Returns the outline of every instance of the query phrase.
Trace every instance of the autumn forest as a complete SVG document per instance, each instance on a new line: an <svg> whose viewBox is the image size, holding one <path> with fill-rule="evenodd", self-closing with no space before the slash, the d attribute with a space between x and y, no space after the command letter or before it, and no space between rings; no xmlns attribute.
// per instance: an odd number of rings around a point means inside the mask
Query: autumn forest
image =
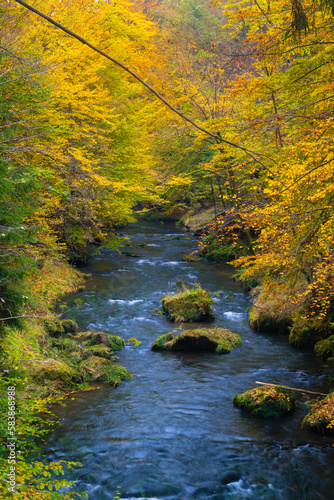
<svg viewBox="0 0 334 500"><path fill-rule="evenodd" d="M252 296L248 320L254 331L279 333L298 353L303 349L319 357L333 374L334 338L334 77L334 3L330 0L250 0L34 0L30 5L74 34L77 39L15 0L0 0L0 334L2 407L6 406L8 385L17 387L17 433L21 449L16 466L16 490L8 490L8 482L0 485L5 499L75 498L86 493L75 493L71 480L63 478L63 469L77 467L69 461L47 463L36 457L45 429L45 417L52 404L90 381L74 374L77 366L53 355L63 333L77 333L73 320L62 318L60 299L84 287L85 267L95 249L109 249L120 254L129 243L122 230L137 220L172 222L195 233L199 242L185 256L186 262L208 261L232 267L234 279ZM334 392L327 401L326 430L334 423ZM42 373L41 365L28 362L37 358L46 362L52 376ZM0 417L3 435L7 432L7 413ZM0 458L7 465L7 451Z"/></svg>

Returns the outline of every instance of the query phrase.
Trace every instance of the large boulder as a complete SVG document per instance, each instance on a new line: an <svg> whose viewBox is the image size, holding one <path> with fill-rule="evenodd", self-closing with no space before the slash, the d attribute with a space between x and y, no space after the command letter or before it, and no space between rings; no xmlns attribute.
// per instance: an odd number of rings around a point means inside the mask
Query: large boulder
<svg viewBox="0 0 334 500"><path fill-rule="evenodd" d="M211 329L207 329L185 330L175 337L172 333L168 333L159 337L151 346L151 350L158 351L158 350L181 351L207 351L222 354L228 353L241 344L240 336L225 329L219 328L213 328Z"/></svg>
<svg viewBox="0 0 334 500"><path fill-rule="evenodd" d="M196 322L206 320L214 319L212 304L212 299L209 293L199 285L197 285L191 289L184 286L181 291L174 295L169 294L162 299L162 309L171 321L180 322Z"/></svg>
<svg viewBox="0 0 334 500"><path fill-rule="evenodd" d="M132 375L127 371L125 367L113 363L109 360L104 358L92 355L85 360L81 362L80 367L85 374L84 378L88 381L107 381L111 386L115 387L119 386L122 382L124 380L132 378Z"/></svg>
<svg viewBox="0 0 334 500"><path fill-rule="evenodd" d="M279 417L293 410L295 405L294 400L294 395L291 390L280 387L281 386L274 387L270 385L266 385L261 387L252 389L239 395L235 395L233 399L233 404L239 408L243 409L249 412L253 415L268 417Z"/></svg>
<svg viewBox="0 0 334 500"><path fill-rule="evenodd" d="M310 411L303 420L303 424L314 430L318 432L329 433L333 433L334 429L334 391L325 398L318 402L313 405Z"/></svg>

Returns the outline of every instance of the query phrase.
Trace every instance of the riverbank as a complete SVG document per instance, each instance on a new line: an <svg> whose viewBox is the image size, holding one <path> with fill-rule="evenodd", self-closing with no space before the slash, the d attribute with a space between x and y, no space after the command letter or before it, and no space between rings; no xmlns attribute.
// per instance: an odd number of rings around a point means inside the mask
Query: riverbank
<svg viewBox="0 0 334 500"><path fill-rule="evenodd" d="M112 337L113 345L101 344L86 333L81 335L75 322L68 318L63 318L64 309L60 312L56 306L64 295L75 292L83 288L84 280L87 276L60 259L47 260L34 274L28 275L19 285L27 301L22 307L22 313L17 320L2 326L0 378L0 403L5 411L1 420L1 432L10 447L15 444L14 448L2 448L0 455L0 468L2 472L0 484L0 495L4 498L63 498L63 494L55 492L71 488L66 497L70 499L79 497L74 488L74 484L71 480L57 478L58 474L80 466L80 462L64 460L41 461L38 452L47 434L57 422L53 417L52 410L70 396L79 391L90 389L93 381L107 381L113 388L132 376L126 369L115 363L114 351L124 346L117 345L117 339Z"/></svg>

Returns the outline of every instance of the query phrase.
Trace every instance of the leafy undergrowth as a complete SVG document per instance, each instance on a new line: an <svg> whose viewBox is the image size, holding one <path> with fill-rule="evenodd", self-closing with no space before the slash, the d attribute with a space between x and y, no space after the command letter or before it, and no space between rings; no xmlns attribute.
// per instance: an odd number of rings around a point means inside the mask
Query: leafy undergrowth
<svg viewBox="0 0 334 500"><path fill-rule="evenodd" d="M208 292L202 288L200 284L196 283L194 287L190 288L183 284L181 291L174 295L170 294L166 296L162 299L162 309L171 321L180 322L193 322L214 319L212 304L213 303L212 298Z"/></svg>
<svg viewBox="0 0 334 500"><path fill-rule="evenodd" d="M0 374L0 397L2 410L0 418L0 429L6 445L1 447L0 454L0 468L3 474L0 484L0 498L23 500L70 499L88 497L85 493L77 493L73 491L74 485L73 481L68 480L63 477L66 470L80 467L81 463L62 460L55 462L45 463L36 458L40 446L45 436L57 422L50 418L52 414L48 408L50 403L57 401L52 398L26 398L26 388L29 381L13 374ZM15 420L11 420L14 412ZM10 425L15 421L15 426Z"/></svg>
<svg viewBox="0 0 334 500"><path fill-rule="evenodd" d="M225 329L219 328L214 328L208 329L185 330L175 337L172 333L168 333L159 337L150 348L155 351L159 350L180 351L208 351L215 352L219 354L225 354L230 352L241 344L240 336Z"/></svg>
<svg viewBox="0 0 334 500"><path fill-rule="evenodd" d="M279 417L294 410L294 396L291 390L280 387L274 387L267 385L262 387L249 390L239 395L235 395L233 399L233 404L239 408L243 409L249 412L253 415L268 417Z"/></svg>
<svg viewBox="0 0 334 500"><path fill-rule="evenodd" d="M1 434L10 445L12 436L9 432L8 419L13 414L8 414L8 387L15 388L10 392L15 394L15 451L15 489L11 491L10 477L6 476L0 487L0 498L27 499L53 499L62 498L69 499L87 496L74 491L74 483L63 478L66 469L79 467L80 463L74 463L64 460L50 463L42 462L36 458L44 436L56 422L48 409L51 403L59 402L71 393L81 389L89 389L88 383L95 380L108 382L114 388L124 380L133 377L125 368L114 363L114 351L124 347L125 343L121 338L101 332L85 332L84 336L76 338L78 328L74 321L63 318L56 313L55 306L60 297L76 290L83 282L83 276L63 261L52 259L26 278L20 285L25 301L22 305L19 323L0 323L1 349L0 394L3 411L0 418ZM11 449L5 446L0 453L0 468L5 473L10 471L9 454ZM102 343L105 338L110 341L109 346ZM87 345L82 345L86 339Z"/></svg>

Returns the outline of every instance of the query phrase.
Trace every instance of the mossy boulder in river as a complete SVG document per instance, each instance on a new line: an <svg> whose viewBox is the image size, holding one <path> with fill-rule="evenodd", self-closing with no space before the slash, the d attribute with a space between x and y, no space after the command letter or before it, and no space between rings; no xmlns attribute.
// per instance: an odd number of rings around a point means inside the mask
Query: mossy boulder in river
<svg viewBox="0 0 334 500"><path fill-rule="evenodd" d="M191 262L199 262L203 261L203 259L196 251L188 254L183 255L182 260L182 261Z"/></svg>
<svg viewBox="0 0 334 500"><path fill-rule="evenodd" d="M253 415L268 417L279 417L293 410L294 408L294 395L292 391L278 386L274 387L269 385L266 385L259 388L254 388L239 395L235 395L233 399L233 404L239 408L244 409L251 413Z"/></svg>
<svg viewBox="0 0 334 500"><path fill-rule="evenodd" d="M116 387L120 385L123 381L132 378L132 375L127 371L125 367L113 363L109 360L94 355L81 362L80 366L81 370L85 373L84 377L86 381L107 381L111 386Z"/></svg>
<svg viewBox="0 0 334 500"><path fill-rule="evenodd" d="M315 403L310 411L306 416L303 421L303 425L305 425L316 431L326 433L333 433L334 429L334 391L327 396L327 397L322 400Z"/></svg>
<svg viewBox="0 0 334 500"><path fill-rule="evenodd" d="M152 344L151 349L151 350L155 351L168 349L169 347L169 343L175 339L174 335L172 333L169 333L162 335L156 339L156 341Z"/></svg>
<svg viewBox="0 0 334 500"><path fill-rule="evenodd" d="M207 351L222 354L228 353L241 344L240 336L225 329L219 328L213 328L211 329L207 329L185 330L175 337L172 333L168 333L159 337L151 346L151 350L158 351L158 350L181 351Z"/></svg>
<svg viewBox="0 0 334 500"><path fill-rule="evenodd" d="M126 341L128 342L126 343L132 344L134 346L138 346L143 343L142 342L138 340L134 337L132 337Z"/></svg>
<svg viewBox="0 0 334 500"><path fill-rule="evenodd" d="M213 319L214 318L212 304L212 299L209 293L198 284L191 288L183 287L183 290L174 295L169 294L162 299L162 309L171 321L180 322L194 322Z"/></svg>

